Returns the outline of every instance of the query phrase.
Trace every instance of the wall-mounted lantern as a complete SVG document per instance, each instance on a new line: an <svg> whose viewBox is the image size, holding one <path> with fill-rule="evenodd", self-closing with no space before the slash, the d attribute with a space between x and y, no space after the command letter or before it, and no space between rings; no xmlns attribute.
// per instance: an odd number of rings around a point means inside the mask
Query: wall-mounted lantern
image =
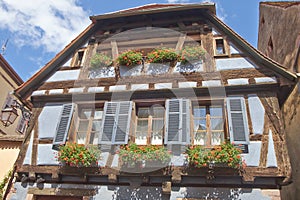
<svg viewBox="0 0 300 200"><path fill-rule="evenodd" d="M0 119L5 127L9 126L14 123L18 115L17 109L20 109L22 113L23 118L28 121L30 120L31 115L32 115L28 109L27 109L21 104L15 100L12 100L10 104L6 105L5 106L1 111L0 118Z"/></svg>

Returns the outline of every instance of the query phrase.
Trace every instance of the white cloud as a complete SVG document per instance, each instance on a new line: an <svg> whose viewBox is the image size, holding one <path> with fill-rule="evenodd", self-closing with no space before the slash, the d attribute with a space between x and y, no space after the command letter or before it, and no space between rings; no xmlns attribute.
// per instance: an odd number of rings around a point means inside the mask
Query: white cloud
<svg viewBox="0 0 300 200"><path fill-rule="evenodd" d="M60 50L81 32L91 23L88 17L88 13L82 9L82 7L78 6L76 0L29 0L25 1L19 0L0 0L0 29L4 29L9 30L12 34L10 41L14 41L19 47L26 45L31 46L36 48L41 47L47 52L56 52Z"/></svg>

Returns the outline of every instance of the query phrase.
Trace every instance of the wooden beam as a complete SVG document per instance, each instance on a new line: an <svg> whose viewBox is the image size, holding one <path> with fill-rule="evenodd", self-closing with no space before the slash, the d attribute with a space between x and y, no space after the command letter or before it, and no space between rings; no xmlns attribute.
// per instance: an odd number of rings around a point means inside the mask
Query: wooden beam
<svg viewBox="0 0 300 200"><path fill-rule="evenodd" d="M178 40L175 50L178 52L182 49L184 43L186 38L186 34L181 34Z"/></svg>

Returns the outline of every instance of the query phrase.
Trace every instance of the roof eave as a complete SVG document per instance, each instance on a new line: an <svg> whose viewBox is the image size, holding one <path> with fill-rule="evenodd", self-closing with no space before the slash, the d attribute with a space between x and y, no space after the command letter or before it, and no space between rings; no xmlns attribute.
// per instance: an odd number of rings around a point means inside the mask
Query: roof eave
<svg viewBox="0 0 300 200"><path fill-rule="evenodd" d="M21 78L11 66L1 54L0 55L0 63L4 70L14 81L17 85L21 85L23 82L23 80Z"/></svg>
<svg viewBox="0 0 300 200"><path fill-rule="evenodd" d="M203 3L199 4L183 4L173 5L169 7L165 7L159 8L148 9L134 10L134 12L125 12L127 10L122 11L123 12L117 11L118 12L107 13L102 15L90 16L90 18L93 22L96 21L106 19L110 19L123 17L139 15L144 14L151 14L165 12L180 11L194 9L207 9L211 12L215 14L216 13L215 4L213 3ZM128 10L129 11L130 11L130 9Z"/></svg>

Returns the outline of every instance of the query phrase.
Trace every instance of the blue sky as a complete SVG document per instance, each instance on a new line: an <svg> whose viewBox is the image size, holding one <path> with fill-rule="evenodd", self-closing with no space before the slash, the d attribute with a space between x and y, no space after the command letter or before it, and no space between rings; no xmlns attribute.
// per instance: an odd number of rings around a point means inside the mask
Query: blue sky
<svg viewBox="0 0 300 200"><path fill-rule="evenodd" d="M0 0L0 47L8 39L6 49L3 55L5 58L21 77L25 81L29 78L49 61L73 39L90 24L89 16L102 14L123 9L139 6L152 3L191 3L212 2L216 3L217 12L217 16L221 19L235 31L255 47L257 46L258 28L259 4L259 0L212 0L208 1L178 0L166 0L162 1L142 0L112 0L108 1L104 0L61 0L57 1L41 0L29 0L25 1L19 0Z"/></svg>

